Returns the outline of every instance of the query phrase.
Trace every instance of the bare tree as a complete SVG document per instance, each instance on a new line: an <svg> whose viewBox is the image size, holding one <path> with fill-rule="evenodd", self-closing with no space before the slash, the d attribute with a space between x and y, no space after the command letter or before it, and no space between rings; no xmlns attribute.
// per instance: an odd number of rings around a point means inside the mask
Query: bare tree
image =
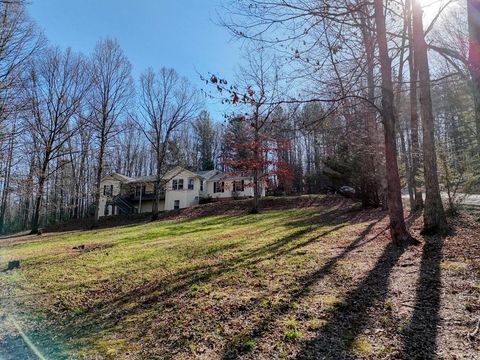
<svg viewBox="0 0 480 360"><path fill-rule="evenodd" d="M107 146L112 137L119 131L119 119L127 112L127 107L133 96L133 81L131 75L131 65L117 41L110 39L106 39L98 42L94 50L92 61L92 88L90 104L92 110L90 118L90 123L96 139L98 147L95 182L96 182L95 199L95 213L93 226L97 225L99 214L100 192L100 182L103 174L104 160Z"/></svg>
<svg viewBox="0 0 480 360"><path fill-rule="evenodd" d="M69 48L64 52L58 49L48 49L36 65L31 69L26 88L29 109L25 117L25 124L28 131L34 139L37 148L38 166L36 174L37 180L37 189L35 197L35 205L31 226L31 233L38 233L40 208L44 194L44 185L52 171L48 168L52 161L65 155L65 145L77 130L73 120L88 89L88 82L86 78L86 63L80 55L74 54Z"/></svg>
<svg viewBox="0 0 480 360"><path fill-rule="evenodd" d="M0 232L2 232L7 211L7 203L11 189L10 185L12 168L14 161L14 149L17 145L17 139L19 135L19 128L15 126L16 119L20 110L24 107L25 103L20 92L26 68L42 42L32 22L27 16L23 2L19 1L5 1L0 3L0 155L0 161L4 161L5 165L0 174L0 182L3 182L0 195L1 200L0 207Z"/></svg>
<svg viewBox="0 0 480 360"><path fill-rule="evenodd" d="M467 0L468 12L469 43L468 64L472 82L473 93L475 112L475 118L477 141L477 151L480 155L480 24L479 20L480 16L480 2L477 0Z"/></svg>
<svg viewBox="0 0 480 360"><path fill-rule="evenodd" d="M385 154L387 177L387 202L390 220L390 231L393 240L400 242L407 242L412 239L406 228L404 220L400 180L398 171L397 156L395 133L395 125L396 121L395 114L391 61L388 50L383 0L374 0L375 14L375 19L379 52L381 73L382 77L382 115L384 127L385 145Z"/></svg>
<svg viewBox="0 0 480 360"><path fill-rule="evenodd" d="M33 24L26 14L24 6L21 2L4 2L0 4L0 129L3 122L9 118L18 108L21 102L19 92L23 78L24 70L35 53L40 47L42 43L42 39L38 34ZM2 140L2 135L0 130L0 141Z"/></svg>
<svg viewBox="0 0 480 360"><path fill-rule="evenodd" d="M152 220L158 219L160 196L160 191L163 186L162 179L167 169L165 162L169 143L174 131L187 122L193 119L201 107L196 91L186 79L179 76L174 69L165 68L161 68L157 74L150 68L140 76L140 101L141 117L138 121L139 126L152 147L155 154L156 169L155 200L153 204L152 215Z"/></svg>
<svg viewBox="0 0 480 360"><path fill-rule="evenodd" d="M437 170L437 162L435 146L434 127L434 122L431 95L431 87L427 49L423 27L421 3L417 0L413 0L413 35L415 63L419 78L419 94L423 132L424 175L425 179L425 192L424 225L424 231L428 232L445 231L447 227L447 223L441 198Z"/></svg>
<svg viewBox="0 0 480 360"><path fill-rule="evenodd" d="M418 129L419 129L418 119L417 92L417 87L418 73L415 62L415 52L413 43L412 18L412 0L407 0L407 8L406 15L407 29L409 40L409 55L408 59L410 79L410 89L409 93L410 97L410 126L411 160L410 179L409 184L414 196L414 202L410 204L412 209L417 210L421 210L423 207L423 197L422 192L417 183L417 179L419 172L421 154L420 153Z"/></svg>

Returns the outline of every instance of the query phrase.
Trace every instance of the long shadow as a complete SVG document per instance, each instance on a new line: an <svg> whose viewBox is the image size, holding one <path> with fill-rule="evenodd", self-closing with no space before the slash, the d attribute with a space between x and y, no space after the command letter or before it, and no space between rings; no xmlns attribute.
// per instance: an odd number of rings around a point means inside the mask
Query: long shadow
<svg viewBox="0 0 480 360"><path fill-rule="evenodd" d="M362 331L368 325L370 316L369 311L374 305L383 303L386 299L390 274L393 268L408 246L390 242L386 247L373 268L357 287L347 294L344 301L332 309L326 324L320 330L315 338L304 343L297 355L295 359L316 359L320 358L331 359L344 359L355 358L352 350L352 346L355 339Z"/></svg>
<svg viewBox="0 0 480 360"><path fill-rule="evenodd" d="M318 223L300 229L276 241L225 260L220 260L212 265L204 265L196 267L190 267L171 276L160 280L156 280L106 301L100 303L83 314L66 318L62 323L65 333L65 337L81 338L85 335L108 330L116 325L127 316L156 306L165 307L170 297L190 290L193 283L205 283L220 275L233 272L239 269L248 268L258 263L283 255L307 245L347 225L342 215L347 210L336 208L330 211L323 212L318 219ZM330 227L322 233L299 241L299 239L325 226ZM292 219L291 227L299 225L293 222L299 219ZM123 305L129 305L132 301L136 304L132 307ZM307 282L307 278L301 280Z"/></svg>
<svg viewBox="0 0 480 360"><path fill-rule="evenodd" d="M438 327L440 320L439 312L441 300L441 271L440 264L442 257L443 237L425 237L425 244L423 248L419 277L417 281L416 293L416 297L413 314L409 324L406 329L403 338L402 354L405 359L435 359L436 357Z"/></svg>
<svg viewBox="0 0 480 360"><path fill-rule="evenodd" d="M331 273L338 261L346 257L351 252L362 246L363 246L377 238L384 230L366 241L367 236L375 225L383 219L380 219L368 225L365 230L338 254L330 259L320 268L312 273L307 274L296 281L295 284L302 284L300 288L293 286L293 290L290 291L288 295L290 301L285 301L270 309L267 315L260 321L256 323L248 333L231 340L226 344L222 358L226 360L236 359L242 355L243 347L242 341L246 338L253 339L261 338L269 329L272 323L278 318L286 314L292 310L290 306L291 302L296 302L306 297L309 293L313 285L317 283L323 278Z"/></svg>
<svg viewBox="0 0 480 360"><path fill-rule="evenodd" d="M77 337L84 333L89 334L97 330L105 330L116 325L125 315L132 315L140 311L145 311L154 306L164 306L166 301L172 296L190 290L193 283L205 283L221 275L233 272L237 270L251 267L258 263L278 257L305 246L323 237L348 225L343 222L336 225L335 219L339 218L338 214L343 213L346 209L335 209L323 213L324 221L296 231L272 243L267 244L256 249L225 260L221 260L215 264L211 265L189 268L184 271L178 272L173 276L132 290L113 299L96 305L80 318L76 317L69 319ZM332 227L320 234L298 242L298 239L325 226ZM126 309L124 305L131 303L134 299L136 304ZM138 302L139 298L144 300Z"/></svg>

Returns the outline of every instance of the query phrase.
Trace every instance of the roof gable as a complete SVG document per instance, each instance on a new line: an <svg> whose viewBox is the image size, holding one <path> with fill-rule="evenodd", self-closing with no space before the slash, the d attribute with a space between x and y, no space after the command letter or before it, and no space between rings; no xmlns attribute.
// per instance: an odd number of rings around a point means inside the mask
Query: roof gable
<svg viewBox="0 0 480 360"><path fill-rule="evenodd" d="M163 176L163 180L169 180L173 178L183 172L186 172L189 176L194 177L198 177L199 175L191 171L179 166L176 166L176 167L170 170Z"/></svg>
<svg viewBox="0 0 480 360"><path fill-rule="evenodd" d="M101 180L101 182L108 180L112 180L119 181L123 183L129 182L129 181L133 180L133 179L127 176L121 174L115 173L111 173L110 175L104 176Z"/></svg>

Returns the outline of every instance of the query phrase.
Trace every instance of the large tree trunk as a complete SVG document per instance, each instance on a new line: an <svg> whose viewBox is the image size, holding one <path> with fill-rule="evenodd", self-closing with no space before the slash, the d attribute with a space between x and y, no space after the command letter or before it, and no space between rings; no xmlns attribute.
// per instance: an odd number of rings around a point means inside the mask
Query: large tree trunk
<svg viewBox="0 0 480 360"><path fill-rule="evenodd" d="M376 207L380 206L379 188L381 183L378 178L380 170L380 165L378 158L381 152L378 145L376 118L376 110L371 104L375 104L375 80L374 76L375 68L375 39L372 33L372 26L370 17L369 16L368 5L366 2L364 11L366 15L361 17L361 24L363 41L365 48L367 67L366 74L368 94L367 94L370 104L367 109L366 119L367 147L366 155L363 160L366 163L362 167L365 173L361 176L367 183L365 189L367 193L362 196L362 203L363 207L372 206Z"/></svg>
<svg viewBox="0 0 480 360"><path fill-rule="evenodd" d="M407 2L408 8L407 15L409 42L409 56L408 60L409 62L410 84L410 129L411 133L410 137L411 145L411 163L410 182L415 195L415 199L413 203L411 203L411 209L415 211L421 210L423 207L423 195L421 190L417 183L417 178L419 173L420 161L420 155L418 129L418 119L417 96L417 88L418 72L415 65L415 52L413 44L413 37L411 20L412 18L412 5L411 0Z"/></svg>
<svg viewBox="0 0 480 360"><path fill-rule="evenodd" d="M447 228L447 224L440 193L437 170L437 164L434 133L434 123L431 98L431 89L427 49L423 30L422 11L419 0L414 0L413 13L413 34L415 53L415 64L418 70L419 78L419 94L423 132L424 173L425 181L425 191L426 193L424 215L424 233L444 232Z"/></svg>
<svg viewBox="0 0 480 360"><path fill-rule="evenodd" d="M46 173L48 165L48 162L45 161L38 179L38 191L35 200L35 205L33 217L32 216L31 230L30 234L39 234L39 226L40 210L43 197L44 189L46 178Z"/></svg>
<svg viewBox="0 0 480 360"><path fill-rule="evenodd" d="M255 130L254 139L255 143L254 150L254 156L255 166L253 175L254 185L254 194L253 205L251 211L252 214L255 214L259 212L259 196L260 198L259 189L259 166L262 162L262 159L260 159L261 141L259 131L259 121L258 117L259 111L258 104L255 113L255 125L254 132Z"/></svg>
<svg viewBox="0 0 480 360"><path fill-rule="evenodd" d="M161 158L160 154L157 154L157 163L156 180L154 190L154 200L152 208L152 215L151 220L154 221L158 220L159 216L159 211L160 193L161 185L162 173L162 169Z"/></svg>
<svg viewBox="0 0 480 360"><path fill-rule="evenodd" d="M14 124L10 141L5 169L5 175L1 199L0 208L0 235L4 230L4 226L6 211L10 189L11 170L12 166L13 155L14 141L15 126Z"/></svg>
<svg viewBox="0 0 480 360"><path fill-rule="evenodd" d="M384 126L387 191L387 203L390 220L390 232L393 241L400 242L410 242L412 239L406 228L404 220L400 181L398 169L397 158L395 130L395 120L394 99L391 62L388 52L384 11L383 0L374 0L375 12L375 17L377 32L382 80L382 114Z"/></svg>
<svg viewBox="0 0 480 360"><path fill-rule="evenodd" d="M31 229L30 234L39 234L39 226L40 210L44 192L44 188L47 177L47 173L48 169L49 161L51 154L48 152L46 152L38 178L38 191L36 195L34 213L32 218Z"/></svg>
<svg viewBox="0 0 480 360"><path fill-rule="evenodd" d="M95 201L95 212L92 227L98 227L99 213L100 200L101 190L101 181L103 170L103 164L106 141L105 136L102 135L100 141L100 147L98 156L97 161L96 182Z"/></svg>
<svg viewBox="0 0 480 360"><path fill-rule="evenodd" d="M468 61L469 65L469 71L471 76L475 113L477 148L478 153L480 156L480 20L480 0L467 0L468 10L469 44L469 57Z"/></svg>
<svg viewBox="0 0 480 360"><path fill-rule="evenodd" d="M405 134L400 117L399 109L403 98L402 94L403 86L403 77L404 59L406 46L405 46L407 37L408 27L408 21L406 21L404 25L400 56L399 62L398 77L398 82L397 86L396 93L395 113L397 122L396 125L398 133L400 138L401 154L401 158L404 164L405 168L405 174L409 196L410 204L414 204L414 192L411 181L411 168L410 159L407 152L407 148L405 138ZM404 12L404 16L408 18L409 14L409 7L407 1L406 7Z"/></svg>

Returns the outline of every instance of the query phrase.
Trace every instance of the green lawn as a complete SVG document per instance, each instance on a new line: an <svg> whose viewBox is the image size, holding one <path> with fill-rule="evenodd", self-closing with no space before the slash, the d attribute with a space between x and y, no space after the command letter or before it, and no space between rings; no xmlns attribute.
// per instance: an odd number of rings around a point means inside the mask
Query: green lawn
<svg viewBox="0 0 480 360"><path fill-rule="evenodd" d="M0 242L0 268L10 259L21 259L21 269L0 273L1 304L0 341L5 349L3 356L7 358L23 347L14 320L47 359L77 358L102 359L139 359L170 358L181 359L280 358L291 357L306 358L319 351L316 347L328 345L327 358L367 357L392 358L410 344L402 344L402 331L408 327L408 316L415 316L413 308L398 308L407 296L415 297L416 274L404 279L405 271L422 272L421 249L393 249L389 244L384 212L376 211L361 211L354 205L340 201L308 208L262 212L257 215L212 216L182 220L173 220L90 231L59 233L5 239ZM473 264L463 258L461 264L449 270L456 276ZM412 262L412 267L397 266L403 261ZM406 294L398 291L398 286L405 287ZM85 250L72 249L85 244ZM415 250L419 258L411 259Z"/></svg>

